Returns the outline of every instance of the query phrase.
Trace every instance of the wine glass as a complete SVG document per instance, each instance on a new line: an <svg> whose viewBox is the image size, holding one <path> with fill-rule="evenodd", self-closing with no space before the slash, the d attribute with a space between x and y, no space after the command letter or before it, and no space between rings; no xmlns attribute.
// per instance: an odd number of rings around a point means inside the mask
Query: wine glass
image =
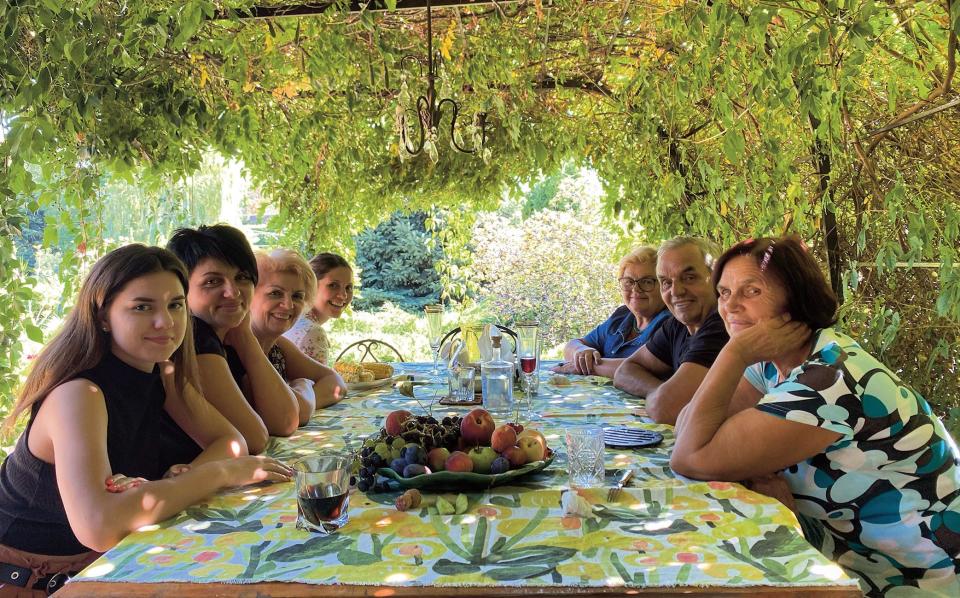
<svg viewBox="0 0 960 598"><path fill-rule="evenodd" d="M539 327L538 322L523 322L516 325L518 334L517 355L524 382L524 390L528 403L532 395L536 394L536 390L533 384L533 379L537 374L540 348Z"/></svg>
<svg viewBox="0 0 960 598"><path fill-rule="evenodd" d="M442 329L443 305L437 304L432 304L424 306L424 311L426 319L429 342L434 355L432 375L437 376L439 372L437 366L439 355L440 344L442 336Z"/></svg>

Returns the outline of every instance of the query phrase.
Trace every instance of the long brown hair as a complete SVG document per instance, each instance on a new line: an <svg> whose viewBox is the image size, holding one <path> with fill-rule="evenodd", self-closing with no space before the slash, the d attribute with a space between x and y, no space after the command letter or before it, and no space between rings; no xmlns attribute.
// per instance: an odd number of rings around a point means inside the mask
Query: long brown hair
<svg viewBox="0 0 960 598"><path fill-rule="evenodd" d="M150 247L140 244L132 244L114 250L97 261L83 282L75 305L66 318L60 330L46 345L34 361L13 410L3 423L4 427L12 426L21 412L44 398L56 387L74 378L80 373L97 365L110 351L110 333L102 330L100 321L116 295L132 280L158 272L171 272L177 276L186 294L188 287L188 276L185 266L171 251L158 247ZM199 389L195 351L192 334L192 327L188 321L183 341L171 358L175 366L175 382L178 391L182 392L185 385L190 382Z"/></svg>

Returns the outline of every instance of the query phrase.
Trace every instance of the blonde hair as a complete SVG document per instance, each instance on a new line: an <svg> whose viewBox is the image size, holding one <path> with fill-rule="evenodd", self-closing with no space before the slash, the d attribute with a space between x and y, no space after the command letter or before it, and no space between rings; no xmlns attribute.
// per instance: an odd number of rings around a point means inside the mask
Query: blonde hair
<svg viewBox="0 0 960 598"><path fill-rule="evenodd" d="M266 274L277 273L291 273L297 275L304 286L304 306L307 310L312 304L317 291L317 279L309 263L297 252L286 249L276 249L268 253L256 251L255 256L261 282Z"/></svg>
<svg viewBox="0 0 960 598"><path fill-rule="evenodd" d="M624 272L629 265L636 264L653 263L655 267L658 255L656 249L650 246L642 245L634 248L620 260L618 267L618 278L622 277Z"/></svg>

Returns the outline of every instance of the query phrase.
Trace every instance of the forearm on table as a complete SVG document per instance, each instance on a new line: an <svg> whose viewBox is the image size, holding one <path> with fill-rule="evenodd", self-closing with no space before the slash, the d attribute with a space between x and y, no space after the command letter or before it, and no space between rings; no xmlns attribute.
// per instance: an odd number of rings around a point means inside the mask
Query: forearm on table
<svg viewBox="0 0 960 598"><path fill-rule="evenodd" d="M166 520L217 491L226 485L226 476L223 468L218 463L207 463L191 469L175 478L148 482L118 494L109 494L105 496L101 507L93 511L94 517L79 525L70 524L81 541L91 549L102 552L112 548L130 533L144 526Z"/></svg>
<svg viewBox="0 0 960 598"><path fill-rule="evenodd" d="M619 367L616 369L613 379L615 387L636 396L645 397L656 390L663 382L661 379L651 373L645 368L627 358L623 360Z"/></svg>
<svg viewBox="0 0 960 598"><path fill-rule="evenodd" d="M739 356L725 348L720 353L695 393L675 431L676 435L675 453L692 455L710 443L723 423L728 418L731 402L744 370L747 366Z"/></svg>
<svg viewBox="0 0 960 598"><path fill-rule="evenodd" d="M346 386L339 374L333 373L318 380L314 383L313 390L315 398L315 409L323 408L334 404L342 400L346 395Z"/></svg>
<svg viewBox="0 0 960 598"><path fill-rule="evenodd" d="M594 370L594 375L602 376L613 379L617 370L625 360L624 358L602 358L599 364L596 364Z"/></svg>
<svg viewBox="0 0 960 598"><path fill-rule="evenodd" d="M203 464L221 460L243 456L249 454L247 444L242 436L238 433L234 436L228 436L220 438L211 443L190 463L191 467L196 467Z"/></svg>

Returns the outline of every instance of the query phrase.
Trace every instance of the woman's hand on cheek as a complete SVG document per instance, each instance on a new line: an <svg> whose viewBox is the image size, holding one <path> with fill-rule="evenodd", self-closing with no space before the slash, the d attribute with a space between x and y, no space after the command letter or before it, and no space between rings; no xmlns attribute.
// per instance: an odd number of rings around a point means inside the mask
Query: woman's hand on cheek
<svg viewBox="0 0 960 598"><path fill-rule="evenodd" d="M250 312L248 311L241 322L235 327L228 330L224 337L224 344L236 347L252 340L256 343L256 339L252 331L250 315Z"/></svg>
<svg viewBox="0 0 960 598"><path fill-rule="evenodd" d="M788 313L783 315L761 321L754 325L731 336L729 343L733 351L734 349L748 366L758 362L775 358L798 348L808 340L813 331L804 323L791 321Z"/></svg>

